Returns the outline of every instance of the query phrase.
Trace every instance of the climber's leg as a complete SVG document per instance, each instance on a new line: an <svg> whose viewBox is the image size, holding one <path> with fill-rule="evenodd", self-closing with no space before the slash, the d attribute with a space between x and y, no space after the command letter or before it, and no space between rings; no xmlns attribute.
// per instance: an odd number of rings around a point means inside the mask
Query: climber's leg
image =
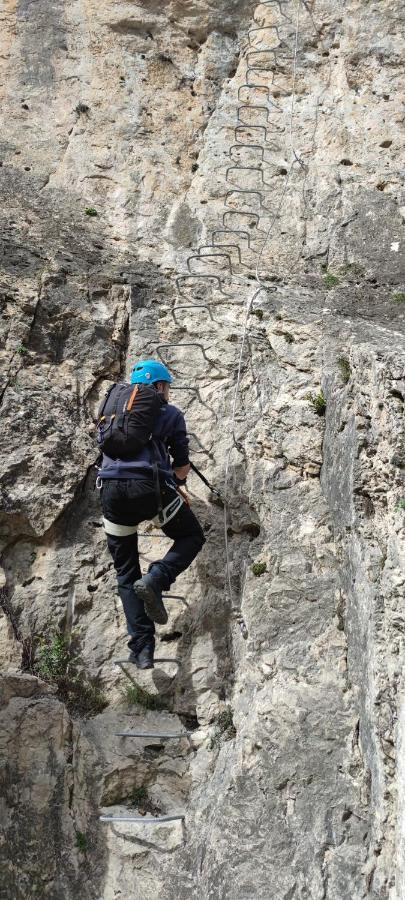
<svg viewBox="0 0 405 900"><path fill-rule="evenodd" d="M127 628L130 639L128 643L130 650L137 654L147 645L153 654L155 625L145 612L143 600L134 589L134 582L141 578L136 528L139 523L155 514L156 510L156 498L149 482L144 483L133 480L118 480L112 479L103 483L101 498L108 546L113 559L117 577L118 589L123 605L127 623Z"/></svg>
<svg viewBox="0 0 405 900"><path fill-rule="evenodd" d="M167 621L167 614L162 599L162 591L168 590L178 575L188 567L201 549L205 542L205 538L200 524L188 505L183 504L175 515L162 529L166 535L175 541L163 559L153 562L149 567L148 574L135 584L136 591L142 596L147 614L157 622L163 624ZM163 507L165 508L176 496L175 490L167 489L162 491Z"/></svg>

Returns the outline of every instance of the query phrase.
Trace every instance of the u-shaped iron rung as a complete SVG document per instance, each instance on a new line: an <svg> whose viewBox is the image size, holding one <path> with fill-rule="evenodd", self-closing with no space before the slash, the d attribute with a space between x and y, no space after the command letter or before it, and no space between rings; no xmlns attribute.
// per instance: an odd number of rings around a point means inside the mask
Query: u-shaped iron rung
<svg viewBox="0 0 405 900"><path fill-rule="evenodd" d="M265 162L264 157L265 148L261 144L248 144L236 143L230 146L229 152L229 156L232 161L234 161L232 154L232 151L235 149L239 151L244 150L255 150L260 151L261 155L261 161Z"/></svg>
<svg viewBox="0 0 405 900"><path fill-rule="evenodd" d="M220 245L210 244L208 245L203 245L198 248L198 255L204 257L212 254L202 254L201 251L208 249L212 249L216 247L228 249L236 250L238 255L238 260L242 265L241 252L239 245L235 244L224 244Z"/></svg>
<svg viewBox="0 0 405 900"><path fill-rule="evenodd" d="M198 445L200 449L198 450L195 449L191 452L194 454L199 453L203 453L206 455L211 459L213 458L212 453L204 448L204 447L199 439L195 433L188 431L188 436L193 438Z"/></svg>
<svg viewBox="0 0 405 900"><path fill-rule="evenodd" d="M230 255L225 253L213 253L202 256L198 254L194 254L189 257L187 261L187 267L190 273L191 273L190 263L194 260L200 261L214 257L218 258L222 257L228 260L230 274L234 273L233 272L232 267L232 263Z"/></svg>
<svg viewBox="0 0 405 900"><path fill-rule="evenodd" d="M228 198L233 194L251 195L259 197L259 201L260 207L265 209L263 202L263 196L262 192L252 189L252 190L236 188L236 187L228 191L225 197L225 207L228 203ZM249 212L249 210L246 211Z"/></svg>
<svg viewBox="0 0 405 900"><path fill-rule="evenodd" d="M246 141L243 137L240 141L238 136L240 132L244 132L259 131L264 132L264 143L271 143L268 139L267 134L270 130L269 128L263 125L246 125L244 124L236 126L234 130L236 143L245 144ZM277 131L276 127L274 130Z"/></svg>
<svg viewBox="0 0 405 900"><path fill-rule="evenodd" d="M180 667L182 666L181 660L175 657L160 657L154 656L154 663L172 663ZM116 659L113 663L121 668L126 665L133 666L137 669L136 664L127 659Z"/></svg>
<svg viewBox="0 0 405 900"><path fill-rule="evenodd" d="M180 291L179 283L188 280L208 280L216 282L218 286L217 289L223 296L229 297L232 296L223 291L222 286L223 279L221 279L218 275L214 274L205 274L184 274L176 277L176 285L179 295L187 299L187 295L182 294L181 289Z"/></svg>
<svg viewBox="0 0 405 900"><path fill-rule="evenodd" d="M164 732L160 733L152 732L147 732L130 731L126 732L116 732L114 736L131 737L143 739L156 739L160 740L190 738L193 732L189 731L176 732L168 733Z"/></svg>
<svg viewBox="0 0 405 900"><path fill-rule="evenodd" d="M223 234L243 235L247 239L248 249L254 253L258 252L251 248L250 239L250 235L247 231L234 229L229 229L225 228L223 229L217 229L212 232L212 239L215 245L215 239L216 235ZM222 246L220 244L215 246Z"/></svg>
<svg viewBox="0 0 405 900"><path fill-rule="evenodd" d="M252 46L251 41L251 35L263 31L275 31L278 39L280 41L279 29L279 25L264 25L249 29L248 36L249 46Z"/></svg>
<svg viewBox="0 0 405 900"><path fill-rule="evenodd" d="M165 365L167 365L160 351L166 349L170 349L174 347L198 347L202 354L204 359L209 363L209 365L218 368L215 363L214 363L207 357L204 346L199 342L173 342L169 344L157 344L154 348L157 354ZM174 370L174 364L170 363L171 366Z"/></svg>
<svg viewBox="0 0 405 900"><path fill-rule="evenodd" d="M279 47L259 50L249 50L246 54L247 69L254 68L258 71L272 71L272 69L265 66L261 66L256 64L252 67L250 61L250 57L261 55L271 55L273 64L274 65L278 64L278 59L287 60L291 60L294 58L293 54L285 55L281 55L282 45L285 42L281 42ZM291 50L287 44L286 49Z"/></svg>
<svg viewBox="0 0 405 900"><path fill-rule="evenodd" d="M174 814L172 815L166 815L158 817L139 816L138 817L119 815L114 816L102 815L98 818L101 822L126 822L146 825L144 824L152 825L159 825L163 823L175 821L185 821L185 814Z"/></svg>
<svg viewBox="0 0 405 900"><path fill-rule="evenodd" d="M232 210L225 210L222 216L222 223L226 229L225 216L239 216L241 215L247 217L254 218L256 221L256 228L260 220L260 216L257 213L248 211Z"/></svg>
<svg viewBox="0 0 405 900"><path fill-rule="evenodd" d="M274 109L269 109L269 107L262 104L243 104L237 107L237 122L245 126L245 127L249 127L250 123L245 120L241 117L241 113L245 110L250 111L254 113L258 112L262 112L266 113L266 123L270 122L270 115L276 111L279 113L282 113L280 107L271 101L268 101L273 108Z"/></svg>

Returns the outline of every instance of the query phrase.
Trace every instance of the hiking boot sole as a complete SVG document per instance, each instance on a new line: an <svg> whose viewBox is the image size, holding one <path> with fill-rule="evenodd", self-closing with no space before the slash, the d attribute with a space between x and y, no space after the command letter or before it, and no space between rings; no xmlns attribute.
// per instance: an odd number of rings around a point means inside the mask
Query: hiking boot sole
<svg viewBox="0 0 405 900"><path fill-rule="evenodd" d="M128 662L134 663L138 669L154 669L153 659L139 659L136 654L137 653L132 653L130 657L128 658Z"/></svg>
<svg viewBox="0 0 405 900"><path fill-rule="evenodd" d="M143 602L147 616L155 622L162 625L166 624L168 620L168 615L163 603L150 587L141 581L139 581L134 583L134 589Z"/></svg>

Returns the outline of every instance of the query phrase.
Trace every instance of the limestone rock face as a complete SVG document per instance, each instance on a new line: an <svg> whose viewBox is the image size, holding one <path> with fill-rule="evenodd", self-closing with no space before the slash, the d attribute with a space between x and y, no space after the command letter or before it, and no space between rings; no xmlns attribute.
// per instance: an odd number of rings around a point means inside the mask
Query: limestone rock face
<svg viewBox="0 0 405 900"><path fill-rule="evenodd" d="M258 5L241 0L180 0L74 4L23 1L5 4L0 38L2 227L0 436L1 548L0 592L2 841L0 848L2 896L6 899L157 900L248 900L403 900L405 895L404 632L404 278L401 134L401 5L393 2L267 0ZM133 359L151 355L164 359L174 372L173 400L186 412L193 461L226 498L226 510L195 476L189 477L189 494L207 539L202 553L173 589L187 601L168 599L169 623L160 629L156 654L170 659L130 681L112 661L125 655L125 625L103 532L96 479L95 413L109 383L126 378ZM35 676L41 645L61 632L73 651L84 701ZM143 567L163 553L168 541L146 525L139 539ZM172 823L100 823L98 815L185 816ZM84 707L85 684L103 692L108 707L100 712L93 693ZM147 731L152 738L122 737L121 731ZM152 735L190 732L172 740Z"/></svg>

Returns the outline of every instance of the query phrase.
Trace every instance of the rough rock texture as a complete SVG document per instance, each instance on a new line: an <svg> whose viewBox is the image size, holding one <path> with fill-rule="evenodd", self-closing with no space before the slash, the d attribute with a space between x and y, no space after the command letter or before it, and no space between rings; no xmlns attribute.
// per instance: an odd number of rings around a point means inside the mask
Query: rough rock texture
<svg viewBox="0 0 405 900"><path fill-rule="evenodd" d="M4 5L0 41L2 242L1 427L1 719L2 840L0 846L2 899L156 900L223 900L403 900L405 893L403 572L404 450L403 238L405 199L401 189L401 5L387 0L244 2L195 0L83 3L18 2ZM170 599L169 624L160 630L159 655L182 659L136 675L136 682L163 699L163 711L129 703L128 682L112 661L125 651L124 621L102 530L94 470L94 410L108 382L126 376L131 359L159 353L175 372L174 399L186 412L195 462L228 496L226 561L223 511L196 478L189 478L190 495L208 537L203 553L175 586L188 605ZM35 645L54 629L72 640L83 672L104 690L109 706L88 719L33 675ZM185 822L155 826L99 823L98 813L186 813ZM177 731L187 726L192 738L165 742L118 737L118 730ZM144 564L167 544L153 533L140 538Z"/></svg>

